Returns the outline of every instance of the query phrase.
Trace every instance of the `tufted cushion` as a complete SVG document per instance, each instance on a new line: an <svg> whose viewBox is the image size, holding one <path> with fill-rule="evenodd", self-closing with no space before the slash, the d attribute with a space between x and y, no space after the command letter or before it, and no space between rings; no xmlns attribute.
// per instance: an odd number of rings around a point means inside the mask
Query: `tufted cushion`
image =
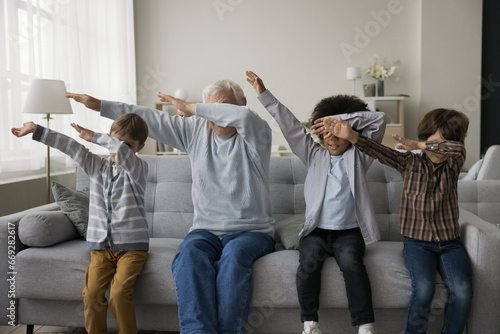
<svg viewBox="0 0 500 334"><path fill-rule="evenodd" d="M298 214L282 220L275 222L275 234L277 239L276 241L282 244L284 248L289 250L294 249L299 249L299 240L298 234L302 229L304 225L305 219L305 214Z"/></svg>
<svg viewBox="0 0 500 334"><path fill-rule="evenodd" d="M89 189L85 188L79 192L68 188L56 182L52 182L52 191L55 199L61 210L65 213L81 235L86 239L86 235L89 217Z"/></svg>

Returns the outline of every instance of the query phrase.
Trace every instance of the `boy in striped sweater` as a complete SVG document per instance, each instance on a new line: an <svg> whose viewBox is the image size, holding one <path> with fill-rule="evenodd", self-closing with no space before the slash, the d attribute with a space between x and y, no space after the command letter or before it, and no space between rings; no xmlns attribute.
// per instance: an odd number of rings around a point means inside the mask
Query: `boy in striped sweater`
<svg viewBox="0 0 500 334"><path fill-rule="evenodd" d="M126 114L114 121L109 134L97 133L73 123L70 125L80 134L80 138L99 145L109 150L110 158L103 158L90 152L87 148L68 136L29 122L25 123L19 128L12 128L11 132L19 138L33 132L33 139L57 149L71 157L90 178L89 222L86 239L91 252L91 262L86 272L83 294L84 302L85 326L88 333L107 333L106 317L108 305L105 293L111 281L109 306L115 318L119 333L136 333L135 305L132 298L133 286L147 259L149 246L149 235L144 206L144 197L148 164L134 154L143 147L148 134L148 127L140 116L133 114Z"/></svg>

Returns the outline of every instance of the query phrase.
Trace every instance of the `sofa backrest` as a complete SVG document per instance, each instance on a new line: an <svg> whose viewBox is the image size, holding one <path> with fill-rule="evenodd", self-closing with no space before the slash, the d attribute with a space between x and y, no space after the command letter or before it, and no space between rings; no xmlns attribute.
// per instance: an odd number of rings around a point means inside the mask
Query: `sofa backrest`
<svg viewBox="0 0 500 334"><path fill-rule="evenodd" d="M151 237L158 237L184 238L192 224L193 216L193 205L191 197L191 186L192 180L189 156L156 156L142 155L141 158L145 160L149 166L145 204ZM273 217L278 221L296 214L305 213L304 184L306 176L306 168L299 159L294 156L289 157L271 157L269 185L271 196ZM376 215L376 219L380 229L382 240L403 240L396 229L397 225L402 183L400 174L391 168L374 161L367 174L367 180ZM79 169L77 173L77 190L87 186L89 181L87 176Z"/></svg>

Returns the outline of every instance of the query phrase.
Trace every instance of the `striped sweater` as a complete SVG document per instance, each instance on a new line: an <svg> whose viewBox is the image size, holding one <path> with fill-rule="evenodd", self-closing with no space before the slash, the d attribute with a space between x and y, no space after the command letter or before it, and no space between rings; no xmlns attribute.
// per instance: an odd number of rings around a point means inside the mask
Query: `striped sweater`
<svg viewBox="0 0 500 334"><path fill-rule="evenodd" d="M92 142L101 146L116 154L116 165L114 165L110 158L103 158L90 152L87 148L68 136L38 125L32 139L57 149L66 154L79 164L84 172L90 177L90 184L89 222L87 232L87 244L90 249L105 249L109 247L112 251L149 250L149 235L144 206L144 197L148 167L146 162L141 159L123 142L107 134L97 134L92 138Z"/></svg>

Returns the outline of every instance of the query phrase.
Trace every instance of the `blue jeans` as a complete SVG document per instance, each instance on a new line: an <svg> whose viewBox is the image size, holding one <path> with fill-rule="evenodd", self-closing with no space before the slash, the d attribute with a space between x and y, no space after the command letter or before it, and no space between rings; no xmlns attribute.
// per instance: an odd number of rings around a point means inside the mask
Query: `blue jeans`
<svg viewBox="0 0 500 334"><path fill-rule="evenodd" d="M446 334L462 334L466 324L471 307L472 295L472 277L470 261L464 247L459 238L454 240L439 242L427 242L405 237L403 254L407 268L411 277L412 291L408 308L406 334L425 333L429 319L431 306L435 290L436 271L442 277L448 293L448 298L445 308L443 327L441 333Z"/></svg>
<svg viewBox="0 0 500 334"><path fill-rule="evenodd" d="M204 230L193 230L186 237L179 247L180 252L176 256L172 264L172 270L175 282L178 303L180 330L181 333L200 333L212 334L216 333L243 334L245 329L252 296L252 266L255 260L273 251L275 242L271 235L255 232L242 232L220 238L211 233Z"/></svg>

